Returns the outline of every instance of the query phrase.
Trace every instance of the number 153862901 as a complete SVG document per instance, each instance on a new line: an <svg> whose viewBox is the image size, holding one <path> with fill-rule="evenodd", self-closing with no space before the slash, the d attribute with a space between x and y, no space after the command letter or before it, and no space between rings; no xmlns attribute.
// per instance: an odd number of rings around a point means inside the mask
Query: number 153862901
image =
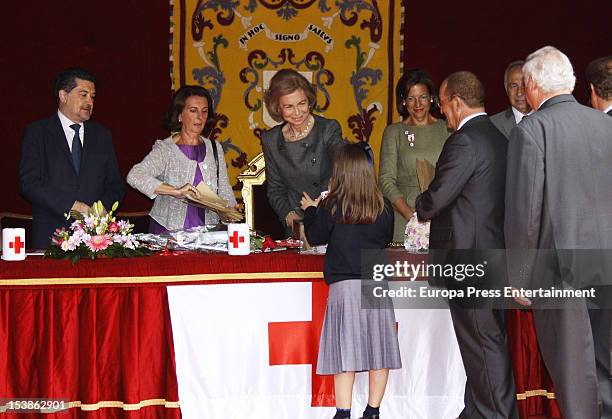
<svg viewBox="0 0 612 419"><path fill-rule="evenodd" d="M54 413L67 411L69 407L68 401L64 399L52 398L13 398L11 399L0 399L0 413Z"/></svg>

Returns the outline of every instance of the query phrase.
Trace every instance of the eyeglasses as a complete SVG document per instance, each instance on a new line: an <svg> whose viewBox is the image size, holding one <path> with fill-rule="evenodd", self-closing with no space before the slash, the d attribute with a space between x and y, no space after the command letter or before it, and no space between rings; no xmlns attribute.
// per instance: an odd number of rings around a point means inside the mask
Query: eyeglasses
<svg viewBox="0 0 612 419"><path fill-rule="evenodd" d="M431 95L424 95L426 94L415 97L416 96L410 96L406 97L406 100L405 100L407 104L413 104L418 100L421 104L425 103L430 102L432 98Z"/></svg>

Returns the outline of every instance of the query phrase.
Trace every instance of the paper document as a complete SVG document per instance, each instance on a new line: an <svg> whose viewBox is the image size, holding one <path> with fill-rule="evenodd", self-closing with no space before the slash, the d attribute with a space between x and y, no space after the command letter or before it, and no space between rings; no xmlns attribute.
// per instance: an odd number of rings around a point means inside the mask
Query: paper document
<svg viewBox="0 0 612 419"><path fill-rule="evenodd" d="M221 198L204 183L200 182L196 187L200 194L200 197L196 197L194 193L187 193L186 198L190 204L200 207L212 210L218 214L222 219L235 222L243 219L243 214L232 207L228 207L228 201Z"/></svg>

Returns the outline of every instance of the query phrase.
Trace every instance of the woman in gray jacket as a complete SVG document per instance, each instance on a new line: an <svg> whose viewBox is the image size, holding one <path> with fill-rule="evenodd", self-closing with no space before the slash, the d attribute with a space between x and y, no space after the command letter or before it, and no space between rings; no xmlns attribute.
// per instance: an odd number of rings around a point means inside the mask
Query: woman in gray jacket
<svg viewBox="0 0 612 419"><path fill-rule="evenodd" d="M185 229L197 226L215 224L219 222L219 216L211 210L206 210L187 203L184 196L190 192L200 195L195 187L202 181L222 198L228 201L228 206L235 206L236 202L232 189L229 183L223 150L219 143L202 136L202 132L207 123L214 116L212 99L207 90L199 86L186 85L179 89L174 96L166 117L166 123L172 134L166 139L156 141L150 153L130 170L127 179L128 184L155 201L150 212L151 219L149 231L158 234L170 230Z"/></svg>
<svg viewBox="0 0 612 419"><path fill-rule="evenodd" d="M333 157L337 148L344 144L339 123L335 120L323 118L312 114L316 98L314 89L307 79L293 69L282 69L271 78L269 90L265 96L266 106L271 117L276 121L282 123L262 134L262 147L264 152L268 200L279 218L287 228L287 235L291 230L294 220L301 220L304 214L299 205L304 192L314 199L327 189L327 185L331 172Z"/></svg>

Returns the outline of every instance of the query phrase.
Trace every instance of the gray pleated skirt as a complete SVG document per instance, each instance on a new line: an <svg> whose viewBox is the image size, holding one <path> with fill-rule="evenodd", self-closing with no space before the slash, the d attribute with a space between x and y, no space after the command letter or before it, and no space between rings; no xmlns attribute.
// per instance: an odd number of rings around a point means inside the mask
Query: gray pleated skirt
<svg viewBox="0 0 612 419"><path fill-rule="evenodd" d="M323 327L321 335L316 374L326 375L352 371L356 372L386 368L391 369L401 369L401 361L396 326L396 322L392 303L389 298L383 305L388 308L374 309L361 309L361 280L344 280L330 285Z"/></svg>

